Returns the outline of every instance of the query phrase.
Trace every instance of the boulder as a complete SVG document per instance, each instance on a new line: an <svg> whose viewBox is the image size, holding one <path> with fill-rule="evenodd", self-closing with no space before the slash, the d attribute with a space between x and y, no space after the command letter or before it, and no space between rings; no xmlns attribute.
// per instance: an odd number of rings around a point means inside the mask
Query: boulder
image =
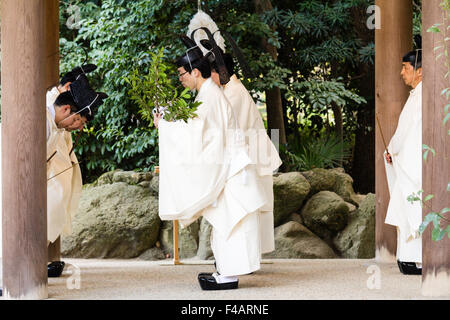
<svg viewBox="0 0 450 320"><path fill-rule="evenodd" d="M293 213L289 215L288 221L295 221L303 225L303 221L301 215L297 213Z"/></svg>
<svg viewBox="0 0 450 320"><path fill-rule="evenodd" d="M205 260L214 259L213 254L211 247L211 243L210 238L211 237L212 225L208 223L209 222L205 219L201 219L200 226L199 238L199 242L197 254L197 258L203 260Z"/></svg>
<svg viewBox="0 0 450 320"><path fill-rule="evenodd" d="M159 194L159 177L160 176L156 175L150 180L149 184L150 192L151 190L152 194L157 195Z"/></svg>
<svg viewBox="0 0 450 320"><path fill-rule="evenodd" d="M140 260L145 260L150 261L161 260L165 259L165 255L162 249L156 246L154 247L149 249L143 252L138 258Z"/></svg>
<svg viewBox="0 0 450 320"><path fill-rule="evenodd" d="M311 186L310 195L313 195L321 191L333 191L335 186L336 178L336 172L334 171L321 168L315 168L308 171L302 172L303 175L307 180Z"/></svg>
<svg viewBox="0 0 450 320"><path fill-rule="evenodd" d="M179 258L189 258L193 257L197 254L199 238L199 234L200 224L198 220L197 220L185 228L179 228L179 236L178 240L179 246ZM173 256L173 221L163 221L160 232L159 239L162 249L165 253L169 253L172 258Z"/></svg>
<svg viewBox="0 0 450 320"><path fill-rule="evenodd" d="M309 230L306 227L295 221L290 221L274 229L275 231L275 250L270 253L264 254L262 258L285 258L316 259L328 259L337 257L333 251L325 242L315 235Z"/></svg>
<svg viewBox="0 0 450 320"><path fill-rule="evenodd" d="M157 239L161 221L158 215L158 199L150 194L150 190L137 185L131 185L125 182L114 182L114 176L117 171L104 176L92 185L86 185L83 189L78 209L72 223L72 235L62 237L61 252L63 256L82 258L133 258L138 256L146 250L154 246ZM129 179L136 179L130 175Z"/></svg>
<svg viewBox="0 0 450 320"><path fill-rule="evenodd" d="M275 227L280 225L282 222L286 221L290 214L300 209L306 197L310 191L310 185L304 176L299 172L289 172L274 176L273 182L274 200L274 223Z"/></svg>
<svg viewBox="0 0 450 320"><path fill-rule="evenodd" d="M335 247L341 254L344 258L352 258L367 259L375 257L375 215L376 199L374 194L368 194L361 203L360 207L350 216L348 225L335 237L333 242Z"/></svg>
<svg viewBox="0 0 450 320"><path fill-rule="evenodd" d="M331 240L340 230L344 229L347 224L348 218L349 208L343 199L333 192L327 191L321 191L310 198L302 208L301 213L305 226L321 238L327 241Z"/></svg>
<svg viewBox="0 0 450 320"><path fill-rule="evenodd" d="M124 171L119 169L113 171L107 172L101 175L91 186L96 186L114 183L117 182L124 182L131 185L135 185L148 186L153 177L153 174L149 172Z"/></svg>
<svg viewBox="0 0 450 320"><path fill-rule="evenodd" d="M339 170L329 170L335 173L335 183L331 191L335 192L338 195L347 202L357 206L359 203L359 199L354 191L353 186L353 178L349 175Z"/></svg>

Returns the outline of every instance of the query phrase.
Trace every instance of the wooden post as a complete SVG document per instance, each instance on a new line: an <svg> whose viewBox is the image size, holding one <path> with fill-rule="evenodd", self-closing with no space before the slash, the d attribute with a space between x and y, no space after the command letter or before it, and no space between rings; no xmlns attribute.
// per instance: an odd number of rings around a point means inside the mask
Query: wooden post
<svg viewBox="0 0 450 320"><path fill-rule="evenodd" d="M376 4L380 10L381 20L381 28L375 30L375 96L376 110L382 127L381 129L388 144L397 126L399 116L408 96L408 88L403 82L400 76L403 55L412 49L412 0L376 0ZM379 128L377 125L375 131L376 142L375 152L376 186L376 259L381 262L394 262L396 258L396 243L397 239L395 227L385 224L385 218L390 197L387 183L383 153L385 149Z"/></svg>
<svg viewBox="0 0 450 320"><path fill-rule="evenodd" d="M45 3L45 31L44 35L45 39L45 51L46 61L45 65L46 71L45 87L49 88L59 84L59 0L47 0ZM61 260L61 240L59 237L54 243L50 243L48 247L48 260L49 262Z"/></svg>
<svg viewBox="0 0 450 320"><path fill-rule="evenodd" d="M449 198L447 190L447 186L450 181L450 169L449 165L450 151L450 138L448 134L450 120L443 126L443 120L445 116L444 109L449 102L440 92L450 86L449 78L444 78L448 68L445 64L447 58L443 54L439 59L435 58L444 52L443 48L435 50L435 48L443 45L445 37L449 37L450 32L446 29L449 27L448 12L444 16L444 12L439 6L442 0L428 0L423 2L422 17L423 21L423 110L422 114L423 122L423 143L435 149L436 156L429 155L423 163L423 183L424 195L433 194L434 198L426 203L432 208L423 207L423 217L432 211L439 212L444 208L449 206ZM433 227L431 223L422 236L423 251L422 288L422 294L428 296L450 295L450 239L446 236L438 242L433 241L431 235ZM439 27L442 32L437 34L425 31L436 23L443 23ZM446 227L449 223L441 222L441 227ZM450 49L446 41L446 48ZM448 218L448 214L444 215Z"/></svg>
<svg viewBox="0 0 450 320"><path fill-rule="evenodd" d="M41 46L44 42L45 0L1 0L1 26L2 62L1 66L2 82L2 172L3 234L3 286L5 299L44 299L48 297L47 276L47 229L46 206L46 140L45 93L45 56Z"/></svg>
<svg viewBox="0 0 450 320"><path fill-rule="evenodd" d="M173 223L173 246L174 260L174 264L177 265L181 264L179 258L179 240L178 242L179 236L179 229L178 220L174 220Z"/></svg>

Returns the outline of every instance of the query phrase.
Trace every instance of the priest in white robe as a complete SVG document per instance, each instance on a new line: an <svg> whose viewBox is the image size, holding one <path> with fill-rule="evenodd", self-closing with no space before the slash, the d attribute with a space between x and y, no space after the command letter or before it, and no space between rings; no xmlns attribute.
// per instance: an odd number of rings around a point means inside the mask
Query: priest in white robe
<svg viewBox="0 0 450 320"><path fill-rule="evenodd" d="M62 235L69 235L72 231L72 221L78 207L82 189L82 179L81 172L76 155L73 151L73 144L71 131L82 129L93 108L101 104L105 95L96 93L90 88L85 73L96 69L95 65L87 65L73 69L63 77L59 86L53 88L47 92L47 154L48 161L47 166L47 223L48 243L53 243ZM48 277L58 277L61 273L65 264L61 261L52 261L48 267ZM70 114L58 114L59 110L54 107L62 102L58 100L63 100L64 104L69 104L73 107Z"/></svg>
<svg viewBox="0 0 450 320"><path fill-rule="evenodd" d="M392 137L385 153L385 165L390 196L385 223L396 226L397 230L397 261L401 272L405 274L421 274L422 252L422 241L419 230L422 220L422 208L419 202L410 203L406 198L422 189L422 79L421 56L420 51L412 51L404 56L401 74L405 84L412 87L409 97L400 115L396 131Z"/></svg>
<svg viewBox="0 0 450 320"><path fill-rule="evenodd" d="M237 120L229 103L221 90L210 78L210 66L195 43L189 43L189 51L177 61L179 78L184 86L197 91L196 101L202 102L196 111L197 117L186 122L181 121L169 122L162 119L160 114L155 114L154 124L159 130L160 175L159 196L159 214L162 220L179 220L181 226L185 227L201 216L213 226L211 244L216 263L217 272L213 274L199 274L198 279L203 290L234 289L238 287L238 275L252 273L260 268L260 254L259 211L266 203L264 190L259 186L257 173L246 150L243 136L237 129Z"/></svg>
<svg viewBox="0 0 450 320"><path fill-rule="evenodd" d="M79 127L79 123L83 121L80 114L76 114L66 120L71 122L65 129L59 129L54 122L49 119L47 123L51 126L47 143L48 159L56 150L56 154L47 162L47 181L47 217L48 241L53 242L57 240L61 234L66 235L71 234L71 222L78 206L79 199L81 194L82 184L81 172L79 166L74 164L78 163L76 156L72 150L73 144L70 129L75 127ZM55 101L60 94L64 92L69 92L64 87L58 91L56 87L47 92L47 109L51 109ZM68 168L72 169L66 170Z"/></svg>
<svg viewBox="0 0 450 320"><path fill-rule="evenodd" d="M273 172L278 169L282 162L274 145L267 134L261 115L251 96L245 87L235 74L233 58L229 53L223 55L225 65L230 78L229 82L223 85L223 91L228 101L229 101L238 120L239 128L244 132L249 149L249 154L253 165L255 165L258 173L258 181L266 193L267 203L259 210L261 242L261 253L267 253L275 250L273 204L274 204L273 187ZM212 63L212 78L217 85L221 86L218 72L217 63Z"/></svg>

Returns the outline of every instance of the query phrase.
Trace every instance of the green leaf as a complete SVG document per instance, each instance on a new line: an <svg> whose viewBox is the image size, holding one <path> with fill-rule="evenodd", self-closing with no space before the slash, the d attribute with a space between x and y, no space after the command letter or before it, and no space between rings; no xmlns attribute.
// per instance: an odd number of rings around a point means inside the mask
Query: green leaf
<svg viewBox="0 0 450 320"><path fill-rule="evenodd" d="M427 29L427 32L439 33L442 31L439 28L439 26L442 24L436 24L431 27Z"/></svg>
<svg viewBox="0 0 450 320"><path fill-rule="evenodd" d="M450 113L448 113L445 117L443 121L444 126L446 123L450 118Z"/></svg>
<svg viewBox="0 0 450 320"><path fill-rule="evenodd" d="M432 194L428 195L427 195L424 200L424 202L431 200L433 197L434 199L434 195Z"/></svg>

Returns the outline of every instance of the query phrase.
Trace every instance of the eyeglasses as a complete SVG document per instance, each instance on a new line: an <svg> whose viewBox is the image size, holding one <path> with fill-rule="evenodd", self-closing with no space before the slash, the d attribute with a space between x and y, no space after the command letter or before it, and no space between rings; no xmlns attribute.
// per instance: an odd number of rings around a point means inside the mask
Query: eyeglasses
<svg viewBox="0 0 450 320"><path fill-rule="evenodd" d="M187 72L188 74L188 71L185 72L181 74L179 74L179 78L183 77Z"/></svg>

